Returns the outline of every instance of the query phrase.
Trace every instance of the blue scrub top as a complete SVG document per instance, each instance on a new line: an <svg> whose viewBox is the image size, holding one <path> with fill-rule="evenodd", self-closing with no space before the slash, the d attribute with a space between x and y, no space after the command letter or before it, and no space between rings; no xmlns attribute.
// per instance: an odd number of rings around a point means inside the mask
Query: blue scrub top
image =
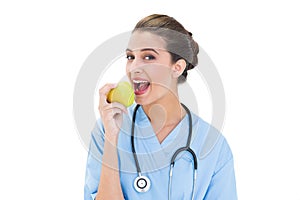
<svg viewBox="0 0 300 200"><path fill-rule="evenodd" d="M168 199L168 188L170 164L171 157L178 148L185 146L187 141L189 120L187 114L182 120L172 131L162 143L159 142L146 115L141 107L137 110L135 132L135 147L142 174L150 179L151 185L149 191L142 193L137 192L134 187L134 181L137 176L136 165L132 154L130 138L131 136L131 124L133 112L135 105L128 108L128 115L123 114L123 124L120 131L118 141L118 147L119 167L121 186L124 195L124 199L134 199L153 200ZM220 134L218 130L213 127L192 112L193 136L192 134L191 148L196 154L198 163L197 178L194 195L197 200L203 199L208 200L237 200L233 158L230 148L224 136ZM104 141L104 128L99 118L91 134L91 139L86 168L86 174L84 192L84 200L90 200L94 199L97 193L98 186L100 179ZM194 168L192 156L187 152L183 152L178 155L174 166L171 190L171 199L191 199L193 184L193 174Z"/></svg>

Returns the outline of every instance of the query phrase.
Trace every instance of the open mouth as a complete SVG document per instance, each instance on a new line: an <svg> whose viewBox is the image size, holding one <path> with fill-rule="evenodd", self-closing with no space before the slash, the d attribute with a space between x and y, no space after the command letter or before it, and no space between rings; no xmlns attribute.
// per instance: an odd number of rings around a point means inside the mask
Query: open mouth
<svg viewBox="0 0 300 200"><path fill-rule="evenodd" d="M150 86L150 82L149 82L145 80L133 80L134 91L135 95L140 95L145 93L149 87Z"/></svg>

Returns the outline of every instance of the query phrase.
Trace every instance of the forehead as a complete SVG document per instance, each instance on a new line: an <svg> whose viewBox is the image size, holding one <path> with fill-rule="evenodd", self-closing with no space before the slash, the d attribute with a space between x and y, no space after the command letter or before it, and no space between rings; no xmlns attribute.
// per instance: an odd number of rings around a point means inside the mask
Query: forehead
<svg viewBox="0 0 300 200"><path fill-rule="evenodd" d="M128 49L135 50L147 48L160 49L166 49L166 45L165 41L161 37L150 32L144 31L137 31L133 32L130 38L128 45Z"/></svg>

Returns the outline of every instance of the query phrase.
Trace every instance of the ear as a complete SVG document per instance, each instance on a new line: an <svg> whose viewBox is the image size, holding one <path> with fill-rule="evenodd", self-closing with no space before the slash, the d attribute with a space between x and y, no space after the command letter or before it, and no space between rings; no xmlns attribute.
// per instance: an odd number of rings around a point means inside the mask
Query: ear
<svg viewBox="0 0 300 200"><path fill-rule="evenodd" d="M173 78L177 78L182 74L185 69L187 64L185 60L183 59L178 59L180 60L176 61L177 62L173 64L173 69L172 67L173 73Z"/></svg>

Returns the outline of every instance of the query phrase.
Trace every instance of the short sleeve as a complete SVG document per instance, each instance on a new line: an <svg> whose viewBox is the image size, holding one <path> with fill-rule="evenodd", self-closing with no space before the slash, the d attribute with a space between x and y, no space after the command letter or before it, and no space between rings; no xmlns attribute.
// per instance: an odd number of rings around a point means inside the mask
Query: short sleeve
<svg viewBox="0 0 300 200"><path fill-rule="evenodd" d="M103 154L104 142L104 130L103 125L102 125L100 120L98 120L94 128L91 133L91 137L86 167L85 181L84 190L84 200L94 200L96 196L100 179L101 167L101 163Z"/></svg>
<svg viewBox="0 0 300 200"><path fill-rule="evenodd" d="M224 138L220 151L217 163L215 169L215 170L210 183L206 194L204 199L207 200L216 200L214 199L223 200L237 200L236 183L235 178L234 165L232 153L228 144L226 140Z"/></svg>

